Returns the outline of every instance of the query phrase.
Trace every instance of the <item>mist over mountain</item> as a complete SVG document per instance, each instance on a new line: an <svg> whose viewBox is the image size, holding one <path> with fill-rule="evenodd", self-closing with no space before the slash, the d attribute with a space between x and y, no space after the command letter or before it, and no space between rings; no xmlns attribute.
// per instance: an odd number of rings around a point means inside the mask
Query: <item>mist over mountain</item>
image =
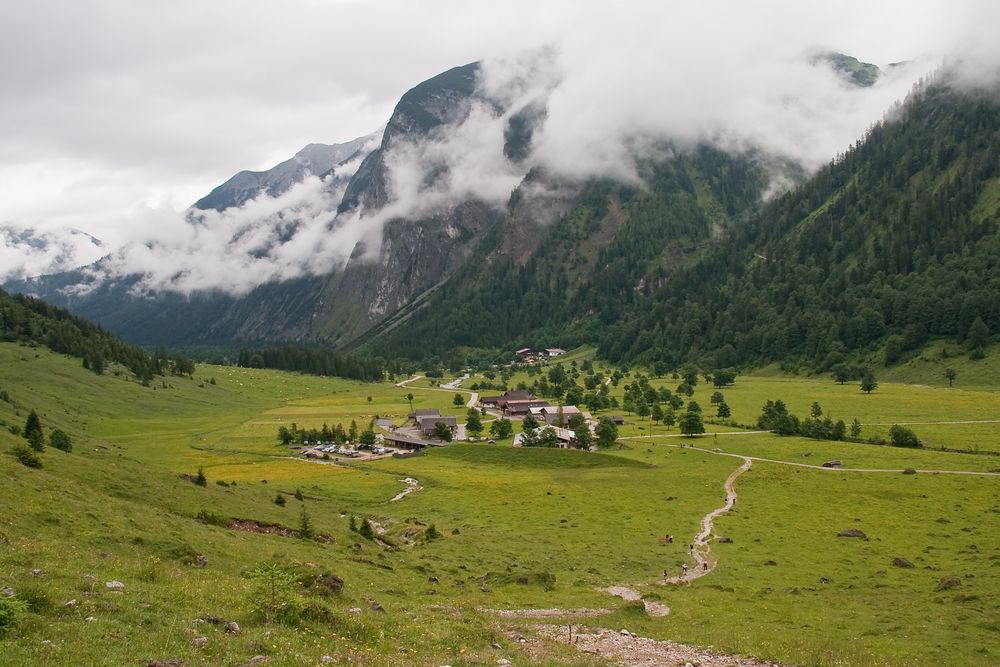
<svg viewBox="0 0 1000 667"><path fill-rule="evenodd" d="M475 323L459 327L462 337L437 337L459 345L502 344L496 333L508 340L578 322L575 340L597 341L597 327L619 321L652 286L713 244L733 236L769 202L807 180L883 118L891 120L899 101L935 62L916 58L884 68L824 47L800 34L762 44L759 36L743 31L705 45L671 27L675 40L638 40L645 52L618 43L612 58L579 36L554 45L453 68L418 84L401 97L383 131L334 146L312 145L267 172L240 172L180 215L168 209L146 211L145 237L80 270L10 285L71 308L140 343L206 343L290 341L344 345L371 331L399 355L395 336L407 337L450 294L459 308L476 303L485 317L504 320L477 339ZM950 63L953 85L984 80L981 54ZM583 304L595 317L581 319L572 307ZM514 300L502 306L488 295L500 293ZM690 67L662 67L683 57Z"/></svg>

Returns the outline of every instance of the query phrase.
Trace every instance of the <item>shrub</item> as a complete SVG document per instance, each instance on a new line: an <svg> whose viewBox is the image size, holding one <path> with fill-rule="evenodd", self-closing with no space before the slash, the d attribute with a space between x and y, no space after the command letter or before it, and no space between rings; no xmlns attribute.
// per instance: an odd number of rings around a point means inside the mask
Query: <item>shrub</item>
<svg viewBox="0 0 1000 667"><path fill-rule="evenodd" d="M247 574L252 583L248 598L254 614L266 622L294 623L299 620L305 608L305 602L297 590L296 577L294 573L278 563L271 562L257 566Z"/></svg>
<svg viewBox="0 0 1000 667"><path fill-rule="evenodd" d="M0 596L0 636L2 636L16 625L20 618L28 609L27 603L15 597L6 597Z"/></svg>
<svg viewBox="0 0 1000 667"><path fill-rule="evenodd" d="M24 445L18 445L14 447L14 453L19 462L27 467L37 469L42 467L42 461L35 451Z"/></svg>
<svg viewBox="0 0 1000 667"><path fill-rule="evenodd" d="M432 524L426 529L425 536L428 541L435 540L441 537L440 532L436 528L434 524Z"/></svg>
<svg viewBox="0 0 1000 667"><path fill-rule="evenodd" d="M375 535L373 528L367 518L363 519L359 529L358 530L359 534L366 539L373 540Z"/></svg>
<svg viewBox="0 0 1000 667"><path fill-rule="evenodd" d="M279 492L278 492L274 500L275 504L282 507L286 505L286 500L284 496Z"/></svg>
<svg viewBox="0 0 1000 667"><path fill-rule="evenodd" d="M55 429L50 434L49 439L49 443L53 448L68 452L72 451L72 442L70 438L66 433L59 429Z"/></svg>
<svg viewBox="0 0 1000 667"><path fill-rule="evenodd" d="M900 425L893 425L889 431L892 445L898 447L918 448L922 447L922 443L913 431Z"/></svg>

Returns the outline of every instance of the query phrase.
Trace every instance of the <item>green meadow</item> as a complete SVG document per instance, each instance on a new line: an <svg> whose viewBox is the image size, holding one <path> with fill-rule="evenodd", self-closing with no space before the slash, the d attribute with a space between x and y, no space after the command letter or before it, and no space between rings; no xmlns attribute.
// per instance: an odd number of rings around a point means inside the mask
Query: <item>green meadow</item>
<svg viewBox="0 0 1000 667"><path fill-rule="evenodd" d="M493 610L596 609L599 616L543 620L617 629L800 665L996 665L1000 652L1000 476L872 473L802 468L838 458L845 467L985 472L1000 470L1000 432L1000 395L986 377L971 385L923 382L914 368L868 395L825 378L742 376L723 391L737 424L753 424L765 400L781 399L802 418L815 400L833 417L863 422L863 436L884 435L892 423L908 423L928 445L920 450L741 433L742 427L710 424L707 435L693 439L627 414L620 447L597 453L457 443L414 458L338 464L300 461L274 438L279 424L365 426L375 414L401 424L412 407L435 407L461 418L467 409L452 405L454 393L424 378L404 387L201 364L193 377L159 377L146 388L121 373L95 376L72 359L37 348L0 343L0 387L10 398L0 404L0 588L10 586L26 608L0 638L0 664L120 665L174 659L189 665L239 665L260 654L281 665L314 665L327 655L339 664L402 665L539 664L588 664L596 660L553 642L531 658L513 637L531 634L532 619L499 617ZM738 455L764 458L737 480L738 505L715 522L717 570L687 586L660 586L662 571L678 572L702 516L724 503L723 480L741 464ZM22 425L33 407L47 430L62 428L75 442L72 453L46 448L40 469L25 468L10 452L23 440L7 428ZM670 615L654 618L598 588L624 584L670 607ZM232 529L232 518L285 528L285 535ZM693 396L711 416L711 388L700 382ZM408 477L422 488L393 503ZM350 529L366 519L373 528L372 540ZM295 537L305 518L318 540ZM208 481L204 488L189 481L201 466ZM226 633L218 619L238 622L240 633ZM865 539L838 537L847 528L864 531ZM271 564L289 578L266 579ZM593 354L583 349L566 358L582 361ZM123 592L106 589L110 580L124 583ZM678 381L661 377L652 383L675 387Z"/></svg>

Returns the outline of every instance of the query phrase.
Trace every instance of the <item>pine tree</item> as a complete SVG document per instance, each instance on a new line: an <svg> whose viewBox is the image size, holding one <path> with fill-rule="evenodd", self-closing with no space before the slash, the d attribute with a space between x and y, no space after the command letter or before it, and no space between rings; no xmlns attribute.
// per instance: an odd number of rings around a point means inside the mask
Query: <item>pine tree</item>
<svg viewBox="0 0 1000 667"><path fill-rule="evenodd" d="M40 419L36 411L32 409L26 421L23 431L23 435L33 450L41 453L44 449L44 438Z"/></svg>

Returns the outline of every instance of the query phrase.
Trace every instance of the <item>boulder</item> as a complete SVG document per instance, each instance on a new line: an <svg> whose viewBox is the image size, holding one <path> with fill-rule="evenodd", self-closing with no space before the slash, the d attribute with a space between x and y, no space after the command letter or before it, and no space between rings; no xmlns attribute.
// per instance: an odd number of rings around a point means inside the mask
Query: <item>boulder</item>
<svg viewBox="0 0 1000 667"><path fill-rule="evenodd" d="M828 468L838 468L842 467L842 460L831 460L823 463L821 467Z"/></svg>
<svg viewBox="0 0 1000 667"><path fill-rule="evenodd" d="M902 474L907 475L913 475L917 473L916 469L908 468L903 470Z"/></svg>
<svg viewBox="0 0 1000 667"><path fill-rule="evenodd" d="M269 662L270 658L264 655L256 655L251 658L247 662L242 664L241 667L256 667L265 663Z"/></svg>
<svg viewBox="0 0 1000 667"><path fill-rule="evenodd" d="M239 624L234 621L229 621L224 626L224 632L231 634L239 634L241 631Z"/></svg>
<svg viewBox="0 0 1000 667"><path fill-rule="evenodd" d="M184 660L173 658L167 659L158 659L147 662L145 667L182 667L184 664Z"/></svg>
<svg viewBox="0 0 1000 667"><path fill-rule="evenodd" d="M733 543L733 539L730 537L720 537L716 542L724 544Z"/></svg>
<svg viewBox="0 0 1000 667"><path fill-rule="evenodd" d="M208 637L204 636L200 636L192 639L192 645L197 648L204 648L208 643Z"/></svg>
<svg viewBox="0 0 1000 667"><path fill-rule="evenodd" d="M380 612L384 613L385 611L384 607L376 601L372 601L369 606L369 610L376 612Z"/></svg>
<svg viewBox="0 0 1000 667"><path fill-rule="evenodd" d="M204 568L207 564L208 561L206 556L202 554L197 554L193 560L192 565L199 568Z"/></svg>
<svg viewBox="0 0 1000 667"><path fill-rule="evenodd" d="M77 601L76 599L72 599L68 601L62 605L66 608L71 609L75 609L78 605Z"/></svg>
<svg viewBox="0 0 1000 667"><path fill-rule="evenodd" d="M29 573L33 577L39 577L43 575L44 574L43 570L35 568L36 569L31 569Z"/></svg>
<svg viewBox="0 0 1000 667"><path fill-rule="evenodd" d="M125 590L125 586L121 581L113 580L106 583L106 590L113 591L122 592Z"/></svg>
<svg viewBox="0 0 1000 667"><path fill-rule="evenodd" d="M867 540L867 536L864 532L859 529L848 529L842 531L838 533L838 537L853 538L857 538Z"/></svg>
<svg viewBox="0 0 1000 667"><path fill-rule="evenodd" d="M914 564L908 560L904 558L900 557L894 557L891 562L893 566L901 568L913 568Z"/></svg>
<svg viewBox="0 0 1000 667"><path fill-rule="evenodd" d="M4 597L10 598L15 596L17 592L13 588L8 586L0 590L0 594Z"/></svg>

